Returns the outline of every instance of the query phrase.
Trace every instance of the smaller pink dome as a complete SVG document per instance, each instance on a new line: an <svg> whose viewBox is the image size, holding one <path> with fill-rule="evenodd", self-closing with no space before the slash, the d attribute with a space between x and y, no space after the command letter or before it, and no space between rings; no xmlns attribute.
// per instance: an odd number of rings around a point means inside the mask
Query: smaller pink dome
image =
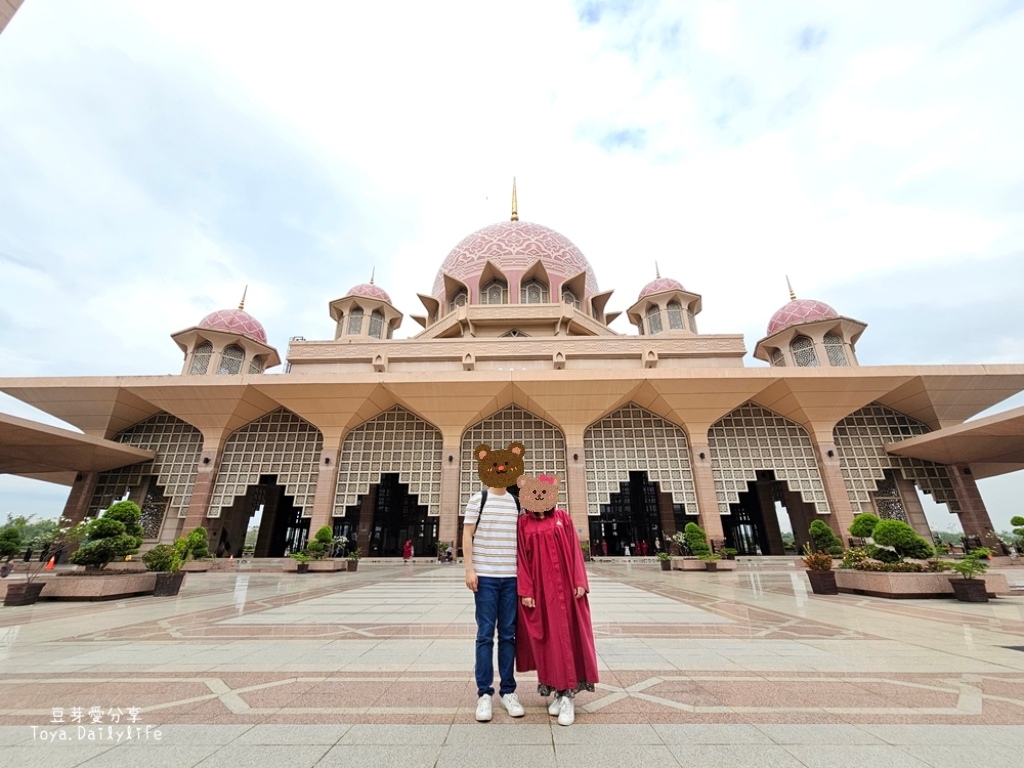
<svg viewBox="0 0 1024 768"><path fill-rule="evenodd" d="M638 301L649 295L652 295L668 291L676 290L683 291L685 290L681 283L673 279L659 277L646 285L641 291L638 297Z"/></svg>
<svg viewBox="0 0 1024 768"><path fill-rule="evenodd" d="M829 305L823 302L811 299L794 299L773 314L768 324L767 335L769 336L794 325L839 317L839 313Z"/></svg>
<svg viewBox="0 0 1024 768"><path fill-rule="evenodd" d="M370 298L386 302L391 305L391 298L386 292L377 286L371 283L367 283L358 285L349 290L346 296L357 296L366 298Z"/></svg>
<svg viewBox="0 0 1024 768"><path fill-rule="evenodd" d="M243 310L239 309L225 309L210 313L199 322L197 327L206 329L239 334L257 341L263 344L267 344L267 337L264 328L260 322Z"/></svg>

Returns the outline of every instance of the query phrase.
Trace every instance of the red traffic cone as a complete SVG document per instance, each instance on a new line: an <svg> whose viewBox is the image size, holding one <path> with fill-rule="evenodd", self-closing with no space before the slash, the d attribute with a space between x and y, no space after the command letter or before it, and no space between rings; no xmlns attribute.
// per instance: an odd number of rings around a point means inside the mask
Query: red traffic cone
<svg viewBox="0 0 1024 768"><path fill-rule="evenodd" d="M55 556L51 556L46 565L44 569L48 571L54 570L55 564Z"/></svg>

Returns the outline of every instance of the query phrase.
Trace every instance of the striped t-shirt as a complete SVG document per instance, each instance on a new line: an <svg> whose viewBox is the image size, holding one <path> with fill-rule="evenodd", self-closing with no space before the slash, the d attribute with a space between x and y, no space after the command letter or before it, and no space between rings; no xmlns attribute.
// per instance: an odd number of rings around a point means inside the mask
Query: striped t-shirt
<svg viewBox="0 0 1024 768"><path fill-rule="evenodd" d="M485 510L480 514L481 493L474 494L467 503L464 522L468 525L477 525L472 542L472 565L478 576L500 578L513 578L517 576L517 525L519 513L513 493L499 494L489 490Z"/></svg>

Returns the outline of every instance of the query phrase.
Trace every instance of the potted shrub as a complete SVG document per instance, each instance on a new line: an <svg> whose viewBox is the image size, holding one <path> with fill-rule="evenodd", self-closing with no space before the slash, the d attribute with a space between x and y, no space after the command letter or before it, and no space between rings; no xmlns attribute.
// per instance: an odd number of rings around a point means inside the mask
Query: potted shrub
<svg viewBox="0 0 1024 768"><path fill-rule="evenodd" d="M813 551L809 543L804 546L803 562L814 594L829 595L838 595L838 588L836 582L836 573L832 570L833 560L831 553Z"/></svg>
<svg viewBox="0 0 1024 768"><path fill-rule="evenodd" d="M837 537L828 524L821 520L815 520L811 522L808 530L815 551L824 552L838 556L842 555L843 549L841 540Z"/></svg>
<svg viewBox="0 0 1024 768"><path fill-rule="evenodd" d="M588 562L591 560L590 547L590 540L585 540L580 542L584 562Z"/></svg>
<svg viewBox="0 0 1024 768"><path fill-rule="evenodd" d="M174 545L164 544L158 544L143 555L142 559L148 570L156 572L156 584L153 592L153 596L176 596L179 592L185 576L185 572L181 571L183 546L178 544L186 539L179 539Z"/></svg>
<svg viewBox="0 0 1024 768"><path fill-rule="evenodd" d="M309 569L309 563L313 558L305 551L300 551L290 555L291 558L297 560L297 573L307 573Z"/></svg>
<svg viewBox="0 0 1024 768"><path fill-rule="evenodd" d="M330 527L325 525L316 531L313 539L307 545L305 551L313 560L322 560L330 554L333 542L333 531Z"/></svg>
<svg viewBox="0 0 1024 768"><path fill-rule="evenodd" d="M711 553L705 532L695 522L688 522L684 528L683 537L691 554L703 560L703 556Z"/></svg>
<svg viewBox="0 0 1024 768"><path fill-rule="evenodd" d="M361 549L357 547L352 549L347 556L347 570L352 571L356 571L358 567L358 563L361 556Z"/></svg>
<svg viewBox="0 0 1024 768"><path fill-rule="evenodd" d="M660 562L661 570L666 571L671 570L671 556L668 552L660 551L655 555Z"/></svg>
<svg viewBox="0 0 1024 768"><path fill-rule="evenodd" d="M982 547L976 549L952 565L952 569L960 574L962 578L950 578L950 583L958 600L968 602L988 602L985 580L977 577L988 570L989 564L986 559L990 554L990 550Z"/></svg>
<svg viewBox="0 0 1024 768"><path fill-rule="evenodd" d="M738 552L735 548L723 547L720 551L723 557L728 560L734 560Z"/></svg>
<svg viewBox="0 0 1024 768"><path fill-rule="evenodd" d="M208 534L205 528L198 526L190 531L186 536L178 538L175 542L175 546L178 550L182 562L181 566L183 570L204 572L209 569L209 562L197 562L208 560L211 556L208 546Z"/></svg>
<svg viewBox="0 0 1024 768"><path fill-rule="evenodd" d="M45 582L35 580L44 566L40 563L33 569L33 563L29 562L24 569L25 577L24 581L13 581L8 583L3 605L8 606L18 606L34 604L39 598ZM21 533L15 525L9 525L0 530L0 556L3 560L3 576L6 577L14 570L12 557L21 551Z"/></svg>
<svg viewBox="0 0 1024 768"><path fill-rule="evenodd" d="M699 559L704 562L706 571L713 572L717 572L718 568L718 562L721 558L719 554L711 553L710 551L699 556Z"/></svg>

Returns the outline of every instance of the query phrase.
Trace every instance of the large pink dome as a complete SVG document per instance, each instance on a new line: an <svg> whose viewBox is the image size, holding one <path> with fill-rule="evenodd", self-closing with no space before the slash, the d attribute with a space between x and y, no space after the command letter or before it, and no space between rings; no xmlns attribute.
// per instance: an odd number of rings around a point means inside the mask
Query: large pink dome
<svg viewBox="0 0 1024 768"><path fill-rule="evenodd" d="M444 274L470 285L474 291L478 289L478 282L487 262L491 261L511 282L516 280L538 260L542 262L554 289L565 279L573 277L582 272L586 272L584 301L598 293L597 279L591 266L580 250L569 240L554 230L531 222L507 221L491 225L472 233L453 248L439 268L433 288L433 295L441 301L444 296Z"/></svg>
<svg viewBox="0 0 1024 768"><path fill-rule="evenodd" d="M345 297L354 296L376 299L391 304L391 298L384 290L371 283L364 283L356 286L349 290Z"/></svg>
<svg viewBox="0 0 1024 768"><path fill-rule="evenodd" d="M794 325L821 320L839 318L839 313L829 305L823 302L811 299L794 299L773 314L768 324L767 335L769 336Z"/></svg>
<svg viewBox="0 0 1024 768"><path fill-rule="evenodd" d="M685 291L683 285L674 279L658 277L657 279L647 284L641 291L638 297L638 301L646 297L646 296L674 290Z"/></svg>
<svg viewBox="0 0 1024 768"><path fill-rule="evenodd" d="M197 327L206 329L240 334L264 344L268 344L266 333L260 322L243 310L239 309L225 309L210 313L199 322Z"/></svg>

